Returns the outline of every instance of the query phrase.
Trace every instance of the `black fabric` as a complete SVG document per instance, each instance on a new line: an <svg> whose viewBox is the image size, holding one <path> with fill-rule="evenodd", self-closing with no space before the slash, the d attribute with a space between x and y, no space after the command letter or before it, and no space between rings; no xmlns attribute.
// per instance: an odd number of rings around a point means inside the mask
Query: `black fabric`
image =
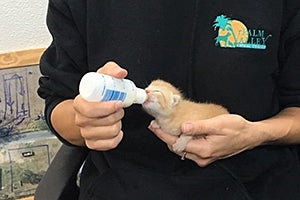
<svg viewBox="0 0 300 200"><path fill-rule="evenodd" d="M82 192L80 195L80 199L88 200L105 199L118 199L122 200L133 199L140 199L151 200L155 199L170 200L198 199L200 198L211 199L246 200L251 199L243 186L226 174L226 171L220 170L219 164L214 164L210 167L206 169L199 175L194 174L193 178L185 175L173 175L156 173L156 172L133 167L129 165L121 168L108 168L104 171L101 167L101 173L95 173L97 168L91 162L87 162L91 164L85 167L84 176L88 178L82 180L81 185Z"/></svg>
<svg viewBox="0 0 300 200"><path fill-rule="evenodd" d="M79 189L77 185L77 175L79 170L87 156L89 151L87 148L69 147L71 146L62 145L55 157L51 163L46 173L43 177L38 186L35 192L34 199L37 200L57 200L78 199L79 193Z"/></svg>
<svg viewBox="0 0 300 200"><path fill-rule="evenodd" d="M51 45L41 58L41 71L43 75L40 80L39 95L46 99L46 112L48 123L51 128L50 113L57 103L66 99L73 98L78 94L79 79L88 71L95 71L108 61L113 60L129 71L128 78L134 81L138 87L145 87L151 80L159 78L169 81L182 90L187 97L196 101L212 102L221 104L228 108L231 113L239 114L252 121L265 119L274 115L284 108L292 106L300 106L300 68L299 63L300 43L299 12L300 2L295 0L263 1L200 1L196 0L184 1L175 0L169 1L154 0L148 1L76 0L50 0L47 21L53 40ZM100 169L92 171L94 176L86 176L86 182L91 182L83 190L83 194L93 194L104 199L132 199L136 196L149 195L153 198L166 199L168 195L174 199L212 199L221 195L228 199L246 199L250 196L255 199L300 199L300 168L295 146L267 146L254 149L216 163L205 168L201 168L191 161L182 162L178 156L170 152L164 143L154 136L147 128L151 119L138 104L125 109L125 116L122 121L124 137L118 148L104 153L109 169L103 175ZM227 42L224 48L216 39L221 30L215 24L216 18L223 15L231 19L231 23L242 23L248 28L251 42L265 44L266 49L244 48L231 48L233 40ZM95 165L95 169L102 164L98 159L101 153L93 151L87 166ZM206 172L216 180L209 182L205 177ZM214 194L205 191L215 186ZM227 27L227 34L233 36ZM218 39L224 40L224 35Z"/></svg>

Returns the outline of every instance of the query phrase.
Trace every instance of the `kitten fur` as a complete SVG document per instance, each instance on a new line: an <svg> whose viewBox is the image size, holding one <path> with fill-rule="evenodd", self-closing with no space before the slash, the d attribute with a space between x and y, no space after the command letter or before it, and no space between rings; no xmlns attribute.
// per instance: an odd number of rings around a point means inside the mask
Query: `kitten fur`
<svg viewBox="0 0 300 200"><path fill-rule="evenodd" d="M211 103L198 103L185 99L182 93L178 89L168 82L159 79L151 82L145 89L148 95L147 101L142 104L144 110L156 119L151 122L151 125L157 128L161 128L165 132L169 134L179 136L176 142L172 147L174 151L179 153L184 151L188 142L194 137L192 136L181 135L181 123L188 121L199 120L211 118L223 114L228 114L227 109L219 105Z"/></svg>

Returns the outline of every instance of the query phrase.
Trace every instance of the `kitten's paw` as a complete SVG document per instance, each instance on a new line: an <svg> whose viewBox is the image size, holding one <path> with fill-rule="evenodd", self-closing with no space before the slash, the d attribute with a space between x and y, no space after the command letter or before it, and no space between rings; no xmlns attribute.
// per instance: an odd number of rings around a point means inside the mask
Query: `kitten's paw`
<svg viewBox="0 0 300 200"><path fill-rule="evenodd" d="M192 138L192 136L181 135L172 146L173 151L177 153L181 153L181 152L185 151L185 149L188 143Z"/></svg>
<svg viewBox="0 0 300 200"><path fill-rule="evenodd" d="M177 139L176 144L175 142L172 146L173 151L177 153L181 153L185 150L186 146L186 145L181 143L180 141L179 143Z"/></svg>
<svg viewBox="0 0 300 200"><path fill-rule="evenodd" d="M152 120L149 127L151 127L155 129L159 129L160 127L158 123L154 120Z"/></svg>

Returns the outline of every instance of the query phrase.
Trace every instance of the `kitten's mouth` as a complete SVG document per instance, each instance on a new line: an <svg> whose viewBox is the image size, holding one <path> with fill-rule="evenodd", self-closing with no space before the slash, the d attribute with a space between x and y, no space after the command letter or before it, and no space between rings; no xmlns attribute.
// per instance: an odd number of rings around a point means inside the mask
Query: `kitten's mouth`
<svg viewBox="0 0 300 200"><path fill-rule="evenodd" d="M152 97L151 99L149 95L148 97L144 103L141 105L147 105L148 106L150 104L154 103L154 99Z"/></svg>
<svg viewBox="0 0 300 200"><path fill-rule="evenodd" d="M147 105L147 104L151 103L151 100L148 98L143 104L143 105Z"/></svg>
<svg viewBox="0 0 300 200"><path fill-rule="evenodd" d="M144 105L149 104L151 102L150 97L149 95L150 91L146 89L145 92L146 90L147 97L144 103L142 104Z"/></svg>

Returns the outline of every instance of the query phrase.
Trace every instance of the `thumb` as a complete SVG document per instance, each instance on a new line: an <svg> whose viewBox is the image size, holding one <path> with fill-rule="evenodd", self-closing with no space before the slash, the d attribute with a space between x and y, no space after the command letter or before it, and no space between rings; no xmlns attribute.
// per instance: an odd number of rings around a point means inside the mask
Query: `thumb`
<svg viewBox="0 0 300 200"><path fill-rule="evenodd" d="M117 78L124 78L126 77L128 73L127 70L126 70L118 65L118 64L112 61L107 62L103 67L102 67L97 70L98 73L101 73L116 77Z"/></svg>
<svg viewBox="0 0 300 200"><path fill-rule="evenodd" d="M212 127L209 127L205 120L199 120L197 121L192 121L184 122L181 126L181 128L182 134L187 135L204 135L208 134L212 131Z"/></svg>
<svg viewBox="0 0 300 200"><path fill-rule="evenodd" d="M181 126L181 130L182 134L189 135L193 135L194 133L194 126L193 122L184 122Z"/></svg>

